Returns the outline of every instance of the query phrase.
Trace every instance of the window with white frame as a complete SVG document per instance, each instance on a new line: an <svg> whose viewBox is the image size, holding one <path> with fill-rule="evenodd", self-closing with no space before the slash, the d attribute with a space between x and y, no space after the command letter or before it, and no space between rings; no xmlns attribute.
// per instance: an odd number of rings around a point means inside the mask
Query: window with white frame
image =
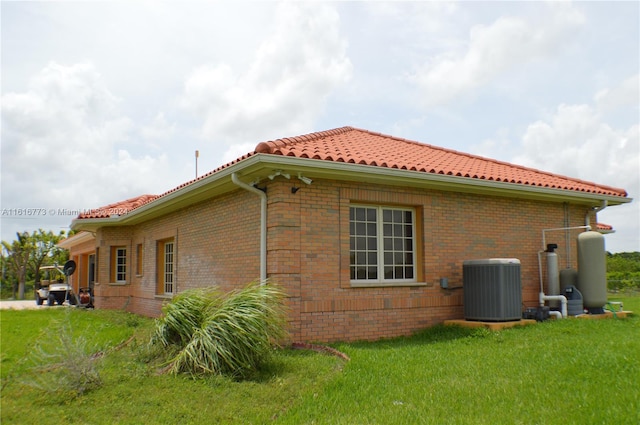
<svg viewBox="0 0 640 425"><path fill-rule="evenodd" d="M414 221L415 213L413 209L382 206L351 206L349 215L350 235L350 280L355 283L392 283L415 282L416 276L415 251L415 225Z"/></svg>

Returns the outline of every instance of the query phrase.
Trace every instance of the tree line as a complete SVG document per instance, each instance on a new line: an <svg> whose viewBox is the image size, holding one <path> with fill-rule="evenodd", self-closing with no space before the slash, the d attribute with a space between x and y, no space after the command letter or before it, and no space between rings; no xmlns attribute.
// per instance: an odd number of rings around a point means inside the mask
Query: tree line
<svg viewBox="0 0 640 425"><path fill-rule="evenodd" d="M63 265L68 259L68 251L56 245L67 236L64 230L57 234L40 229L31 233L27 231L16 233L16 239L10 242L2 241L2 254L1 258L2 266L2 286L3 294L10 290L14 299L24 299L27 282L40 283L40 268L49 265Z"/></svg>
<svg viewBox="0 0 640 425"><path fill-rule="evenodd" d="M625 252L612 254L607 252L607 281L608 289L614 291L634 289L640 289L640 252Z"/></svg>

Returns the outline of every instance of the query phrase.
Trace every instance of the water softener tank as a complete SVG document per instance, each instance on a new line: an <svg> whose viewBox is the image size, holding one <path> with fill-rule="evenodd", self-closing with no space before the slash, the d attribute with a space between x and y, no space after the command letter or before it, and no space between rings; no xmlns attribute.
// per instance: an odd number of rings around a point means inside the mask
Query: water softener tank
<svg viewBox="0 0 640 425"><path fill-rule="evenodd" d="M553 244L548 245L546 259L547 257L547 295L560 295L560 286L558 266L558 256L554 251L557 245ZM552 309L556 309L560 306L560 302L555 300L549 301L549 305Z"/></svg>
<svg viewBox="0 0 640 425"><path fill-rule="evenodd" d="M561 293L564 293L565 289L570 286L574 286L577 287L578 273L576 269L571 268L561 269L559 273L560 287Z"/></svg>
<svg viewBox="0 0 640 425"><path fill-rule="evenodd" d="M606 256L604 238L603 234L593 231L582 232L578 237L577 249L578 257L578 288L582 295L584 307L592 314L601 314L605 312L603 308L607 301L606 272Z"/></svg>

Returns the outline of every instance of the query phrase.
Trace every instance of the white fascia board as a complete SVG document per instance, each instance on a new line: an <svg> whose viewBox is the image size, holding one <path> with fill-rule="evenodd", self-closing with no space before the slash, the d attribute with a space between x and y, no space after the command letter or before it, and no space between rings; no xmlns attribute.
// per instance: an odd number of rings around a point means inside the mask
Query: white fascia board
<svg viewBox="0 0 640 425"><path fill-rule="evenodd" d="M231 182L231 174L235 172L249 182L266 180L273 171L283 170L292 174L303 173L305 177L362 182L370 184L383 184L410 187L428 188L438 190L552 201L569 201L592 206L600 205L605 200L611 206L632 202L632 198L628 198L535 186L421 172L416 171L349 163L266 154L257 154L222 169L206 177L184 186L134 210L130 213L116 217L87 219L73 219L71 229L93 231L101 227L135 224L153 218L225 192L237 190L237 186Z"/></svg>

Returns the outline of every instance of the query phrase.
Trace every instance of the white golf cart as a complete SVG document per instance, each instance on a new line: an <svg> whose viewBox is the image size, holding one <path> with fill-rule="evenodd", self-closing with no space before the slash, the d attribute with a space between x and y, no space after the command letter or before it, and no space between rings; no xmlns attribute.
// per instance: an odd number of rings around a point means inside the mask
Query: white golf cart
<svg viewBox="0 0 640 425"><path fill-rule="evenodd" d="M89 288L80 288L78 294L75 294L72 287L68 282L68 277L74 273L76 268L76 263L71 260L65 263L64 267L60 268L58 265L41 267L40 270L43 274L43 279L36 285L35 292L35 300L37 305L42 305L46 301L48 306L52 306L56 304L63 305L66 301L70 305L89 308L93 308L93 297Z"/></svg>

